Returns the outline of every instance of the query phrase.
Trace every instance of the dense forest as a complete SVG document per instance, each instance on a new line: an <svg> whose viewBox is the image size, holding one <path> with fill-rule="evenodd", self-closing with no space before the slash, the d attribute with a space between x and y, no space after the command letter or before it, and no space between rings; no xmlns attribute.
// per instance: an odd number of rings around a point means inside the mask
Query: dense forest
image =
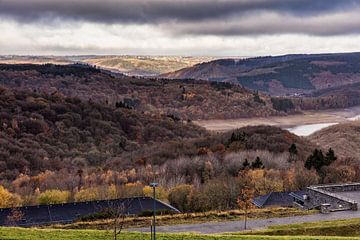
<svg viewBox="0 0 360 240"><path fill-rule="evenodd" d="M68 97L76 97L83 100L89 100L111 106L126 106L145 113L156 114L172 115L183 120L212 119L221 119L277 115L282 115L286 113L274 109L268 96L251 91L236 85L225 83L210 83L206 81L184 80L149 79L125 76L98 69L85 65L54 65L50 64L40 65L12 65L0 64L0 84L10 88L32 91L49 94L59 93Z"/></svg>

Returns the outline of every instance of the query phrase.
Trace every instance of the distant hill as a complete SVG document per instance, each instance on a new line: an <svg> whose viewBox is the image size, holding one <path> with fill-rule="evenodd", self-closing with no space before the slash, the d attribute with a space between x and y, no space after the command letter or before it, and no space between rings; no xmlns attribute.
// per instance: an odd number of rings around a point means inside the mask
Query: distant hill
<svg viewBox="0 0 360 240"><path fill-rule="evenodd" d="M134 76L156 76L161 74L178 70L183 68L190 67L196 64L206 61L215 60L211 57L192 57L170 56L99 56L97 57L87 58L82 60L82 62L97 66L106 69L118 71L127 75Z"/></svg>
<svg viewBox="0 0 360 240"><path fill-rule="evenodd" d="M295 110L294 106L275 102L268 96L251 91L240 86L230 84L204 81L184 80L152 79L125 76L120 74L115 74L99 69L84 65L33 65L29 64L13 65L0 64L0 85L16 89L34 91L40 93L52 94L57 93L66 96L113 106L133 108L144 113L167 115L184 120L209 119L222 119L246 117L264 117L274 115L283 115Z"/></svg>
<svg viewBox="0 0 360 240"><path fill-rule="evenodd" d="M88 56L0 56L0 63L11 64L44 64L48 63L55 64L68 64L81 63L93 65L98 67L132 76L154 76L192 66L199 63L214 60L214 57L192 57L170 56L128 56L124 55L102 56L94 56L90 55Z"/></svg>
<svg viewBox="0 0 360 240"><path fill-rule="evenodd" d="M360 120L357 121L353 121L332 126L328 127L317 132L309 136L308 139L312 141L315 144L321 145L324 149L333 148L338 155L341 156L354 158L359 161L360 155L359 149L360 143Z"/></svg>
<svg viewBox="0 0 360 240"><path fill-rule="evenodd" d="M198 64L194 66L170 73L161 76L168 78L195 79L199 79L211 81L238 83L247 88L262 91L274 95L285 95L308 94L318 90L322 90L360 82L360 53L346 53L342 54L320 54L298 55L290 55L271 57L263 57L244 59L226 59L216 60L205 63Z"/></svg>

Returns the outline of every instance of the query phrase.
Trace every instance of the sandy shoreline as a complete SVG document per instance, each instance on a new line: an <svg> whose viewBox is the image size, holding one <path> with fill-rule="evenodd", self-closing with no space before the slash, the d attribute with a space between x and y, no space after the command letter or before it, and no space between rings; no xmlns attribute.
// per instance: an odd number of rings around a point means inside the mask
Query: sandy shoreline
<svg viewBox="0 0 360 240"><path fill-rule="evenodd" d="M347 121L351 118L356 116L360 114L360 106L356 107L336 110L316 111L304 111L303 114L291 115L282 117L274 116L276 117L260 118L243 118L239 119L217 120L207 120L195 121L193 122L209 130L214 131L221 132L243 127L245 126L264 125L278 126L284 128L290 128L302 125L312 124L331 123L339 123Z"/></svg>

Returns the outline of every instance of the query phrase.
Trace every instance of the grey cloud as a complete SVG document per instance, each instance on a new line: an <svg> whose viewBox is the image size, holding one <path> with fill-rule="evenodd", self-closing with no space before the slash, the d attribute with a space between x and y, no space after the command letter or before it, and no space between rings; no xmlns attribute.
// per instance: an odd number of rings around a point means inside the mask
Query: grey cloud
<svg viewBox="0 0 360 240"><path fill-rule="evenodd" d="M312 16L330 12L347 10L360 5L360 0L344 0L340 1L324 0L60 0L0 0L0 15L15 19L22 22L26 22L41 21L55 19L75 20L105 23L122 23L155 24L162 23L167 21L186 22L199 21L213 19L226 18L233 15L244 15L259 11L265 11L276 12L298 16Z"/></svg>
<svg viewBox="0 0 360 240"><path fill-rule="evenodd" d="M321 16L302 18L291 16L284 16L277 14L260 13L255 16L250 16L243 18L234 18L225 20L192 22L191 23L163 24L162 28L175 35L181 35L185 34L190 35L209 35L228 36L251 35L263 35L286 34L304 34L316 36L330 36L356 34L360 34L360 20L358 17L358 9L356 10L340 14L330 14L325 16Z"/></svg>

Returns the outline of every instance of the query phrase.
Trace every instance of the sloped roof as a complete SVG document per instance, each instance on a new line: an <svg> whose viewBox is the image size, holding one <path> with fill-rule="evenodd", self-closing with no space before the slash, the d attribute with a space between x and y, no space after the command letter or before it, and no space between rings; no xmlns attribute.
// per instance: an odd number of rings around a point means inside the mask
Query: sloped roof
<svg viewBox="0 0 360 240"><path fill-rule="evenodd" d="M271 192L269 194L257 197L253 199L253 203L258 207L277 206L291 206L293 202L293 197L295 196L289 195L295 192ZM296 195L301 195L301 193L295 191Z"/></svg>

